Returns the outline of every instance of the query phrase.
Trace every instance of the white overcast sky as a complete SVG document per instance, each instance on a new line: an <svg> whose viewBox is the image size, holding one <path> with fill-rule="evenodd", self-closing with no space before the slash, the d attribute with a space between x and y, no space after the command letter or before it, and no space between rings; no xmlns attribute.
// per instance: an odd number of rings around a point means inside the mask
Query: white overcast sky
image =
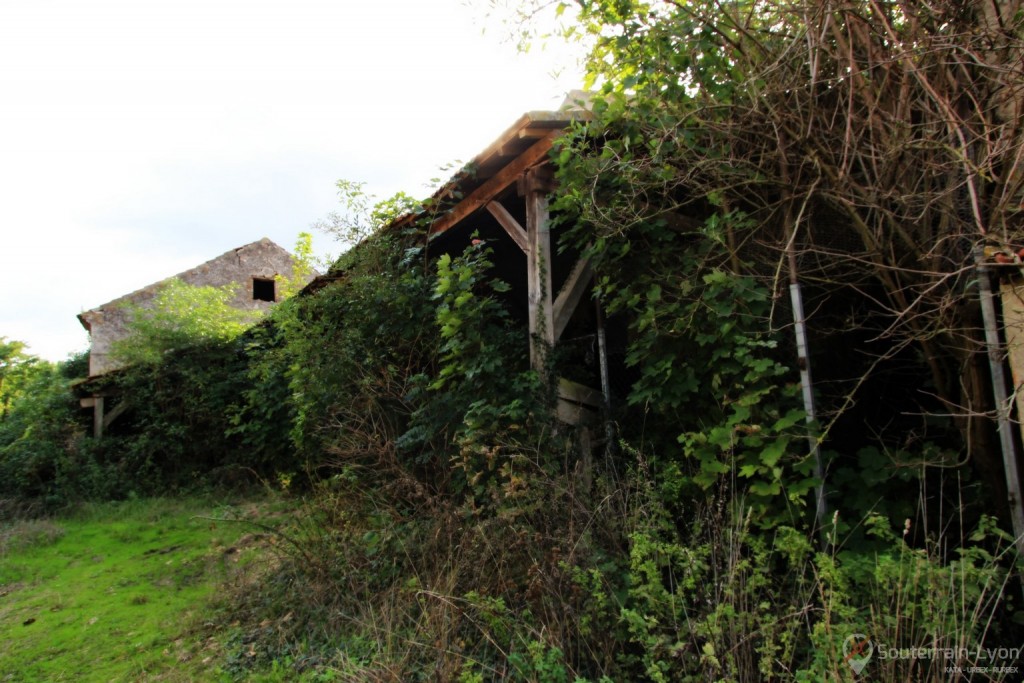
<svg viewBox="0 0 1024 683"><path fill-rule="evenodd" d="M520 56L486 12L485 0L287 0L0 0L0 335L28 342L32 353L56 361L88 345L76 314L265 236L291 250L297 234L338 207L334 182L340 178L367 181L369 190L383 197L399 190L422 196L442 164L472 158L526 110L555 108L580 79L570 51L555 45ZM317 235L318 252L337 252L339 248Z"/></svg>

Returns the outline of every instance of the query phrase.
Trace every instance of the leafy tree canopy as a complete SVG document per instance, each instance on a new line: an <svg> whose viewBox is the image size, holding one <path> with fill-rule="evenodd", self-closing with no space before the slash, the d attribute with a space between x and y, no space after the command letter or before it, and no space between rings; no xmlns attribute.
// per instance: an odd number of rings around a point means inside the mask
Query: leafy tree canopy
<svg viewBox="0 0 1024 683"><path fill-rule="evenodd" d="M12 403L23 391L25 386L30 380L40 362L38 358L26 352L27 345L23 342L0 336L0 417L6 416Z"/></svg>

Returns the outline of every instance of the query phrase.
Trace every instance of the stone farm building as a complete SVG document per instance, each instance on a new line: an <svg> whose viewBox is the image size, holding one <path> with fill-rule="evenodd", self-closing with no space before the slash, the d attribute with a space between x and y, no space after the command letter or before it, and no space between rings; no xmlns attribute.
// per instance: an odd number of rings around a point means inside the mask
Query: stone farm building
<svg viewBox="0 0 1024 683"><path fill-rule="evenodd" d="M291 278L293 271L293 259L290 253L266 237L258 241L233 249L207 262L174 276L187 284L195 286L212 286L237 285L237 292L232 304L241 310L267 310L278 298L276 275ZM133 307L150 308L161 287L168 280L162 280L79 314L79 319L90 335L89 377L103 374L119 367L110 354L113 344L127 335L127 327Z"/></svg>

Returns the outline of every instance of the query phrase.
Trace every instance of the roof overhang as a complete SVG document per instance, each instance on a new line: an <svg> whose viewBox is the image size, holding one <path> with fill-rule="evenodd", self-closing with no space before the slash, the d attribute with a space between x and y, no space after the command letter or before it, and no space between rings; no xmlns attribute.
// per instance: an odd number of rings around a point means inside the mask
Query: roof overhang
<svg viewBox="0 0 1024 683"><path fill-rule="evenodd" d="M434 193L423 211L401 215L385 227L384 231L394 231L417 224L426 225L427 239L447 231L489 203L533 167L546 163L556 138L576 123L590 121L594 116L582 106L558 111L527 111ZM343 274L330 272L316 278L302 290L301 294L311 294L333 281L343 278Z"/></svg>
<svg viewBox="0 0 1024 683"><path fill-rule="evenodd" d="M570 109L561 111L533 111L525 113L438 190L434 194L426 215L433 215L427 230L428 237L444 232L486 205L531 168L546 162L556 138L575 123L591 120L591 112L581 109ZM403 227L423 218L424 214L407 214L394 221L389 228Z"/></svg>

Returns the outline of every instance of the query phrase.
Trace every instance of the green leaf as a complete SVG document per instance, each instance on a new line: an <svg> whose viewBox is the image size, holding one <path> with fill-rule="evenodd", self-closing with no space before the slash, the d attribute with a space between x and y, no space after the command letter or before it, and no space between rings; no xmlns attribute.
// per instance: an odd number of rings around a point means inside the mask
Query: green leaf
<svg viewBox="0 0 1024 683"><path fill-rule="evenodd" d="M761 460L764 465L770 468L775 467L779 460L786 451L788 444L788 440L780 437L763 449L761 453Z"/></svg>

